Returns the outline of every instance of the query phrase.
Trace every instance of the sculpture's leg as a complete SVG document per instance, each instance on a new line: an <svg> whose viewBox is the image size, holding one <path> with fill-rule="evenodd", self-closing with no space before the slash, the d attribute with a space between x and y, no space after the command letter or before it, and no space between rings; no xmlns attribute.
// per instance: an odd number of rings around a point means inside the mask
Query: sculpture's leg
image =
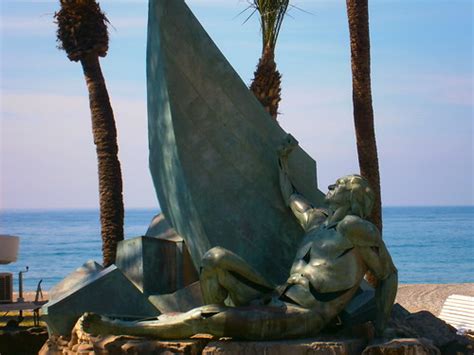
<svg viewBox="0 0 474 355"><path fill-rule="evenodd" d="M204 303L209 304L223 304L228 295L234 306L238 306L247 305L251 301L262 295L273 291L274 286L265 279L239 256L221 247L216 247L211 249L203 256L200 277L201 287Z"/></svg>
<svg viewBox="0 0 474 355"><path fill-rule="evenodd" d="M290 306L278 307L228 307L211 305L197 308L181 315L168 317L152 321L134 322L116 321L94 314L87 313L80 319L82 331L94 335L129 335L167 339L178 339L187 338L195 334L202 333L211 334L220 337L226 336L241 339L256 340L307 337L316 335L328 321L319 311Z"/></svg>
<svg viewBox="0 0 474 355"><path fill-rule="evenodd" d="M162 339L175 339L186 338L198 333L208 333L206 318L215 314L227 308L223 306L213 306L211 305L197 308L185 313L171 316L160 316L157 320L139 321L137 322L114 320L92 313L85 313L79 320L82 330L93 335L128 335L150 337L154 337Z"/></svg>

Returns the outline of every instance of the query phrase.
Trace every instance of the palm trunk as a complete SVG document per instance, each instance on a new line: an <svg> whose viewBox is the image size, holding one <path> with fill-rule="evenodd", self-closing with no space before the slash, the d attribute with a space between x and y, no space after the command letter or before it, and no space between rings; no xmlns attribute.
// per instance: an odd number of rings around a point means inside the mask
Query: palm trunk
<svg viewBox="0 0 474 355"><path fill-rule="evenodd" d="M276 67L276 64L274 60L274 51L271 47L266 46L263 51L256 70L254 74L254 78L250 87L250 89L261 103L267 112L276 120L278 113L278 108L281 97L281 76Z"/></svg>
<svg viewBox="0 0 474 355"><path fill-rule="evenodd" d="M375 194L375 201L374 208L369 220L377 226L382 234L381 196L378 158L374 126L374 119L372 103L370 69L370 48L369 25L368 0L346 0L349 24L352 70L354 122L355 126L357 147L360 171L361 175L367 179ZM369 277L369 281L373 284L375 281L373 277Z"/></svg>
<svg viewBox="0 0 474 355"><path fill-rule="evenodd" d="M97 54L90 54L81 59L83 70L88 88L94 140L96 147L98 162L99 189L103 263L105 267L115 262L118 241L123 240L123 225L124 211L122 193L122 183L120 163L118 159L117 133L113 113Z"/></svg>

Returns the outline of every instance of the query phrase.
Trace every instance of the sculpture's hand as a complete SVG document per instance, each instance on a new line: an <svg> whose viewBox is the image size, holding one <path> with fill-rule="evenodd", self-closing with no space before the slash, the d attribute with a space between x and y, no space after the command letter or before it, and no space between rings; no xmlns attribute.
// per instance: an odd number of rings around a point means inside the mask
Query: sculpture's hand
<svg viewBox="0 0 474 355"><path fill-rule="evenodd" d="M298 146L298 142L291 134L287 134L287 135L283 141L278 148L277 151L280 158L284 158L288 157L291 152Z"/></svg>

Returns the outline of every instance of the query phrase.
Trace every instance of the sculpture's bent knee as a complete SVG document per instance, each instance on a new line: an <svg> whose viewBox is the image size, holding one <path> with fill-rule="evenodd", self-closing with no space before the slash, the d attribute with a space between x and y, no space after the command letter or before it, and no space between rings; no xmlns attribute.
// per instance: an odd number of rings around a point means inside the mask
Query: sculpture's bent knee
<svg viewBox="0 0 474 355"><path fill-rule="evenodd" d="M203 256L201 260L201 268L213 268L217 267L221 264L222 260L228 252L228 250L224 248L217 246L218 247L214 247L206 252Z"/></svg>

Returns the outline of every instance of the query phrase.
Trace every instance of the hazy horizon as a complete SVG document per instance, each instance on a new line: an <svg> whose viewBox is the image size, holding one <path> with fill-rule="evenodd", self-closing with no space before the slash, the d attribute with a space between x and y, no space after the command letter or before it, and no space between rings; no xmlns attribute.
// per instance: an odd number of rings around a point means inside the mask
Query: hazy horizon
<svg viewBox="0 0 474 355"><path fill-rule="evenodd" d="M43 208L39 207L37 208L0 208L0 212L43 212L41 211L50 212L87 211L89 212L94 211L99 212L99 207L63 207ZM382 206L383 209L404 208L422 209L425 208L474 208L473 204L469 205L405 205L386 205ZM127 208L125 205L125 212L130 211L136 211L145 210L149 211L156 210L157 214L162 212L160 208L151 206L147 207L133 207Z"/></svg>

